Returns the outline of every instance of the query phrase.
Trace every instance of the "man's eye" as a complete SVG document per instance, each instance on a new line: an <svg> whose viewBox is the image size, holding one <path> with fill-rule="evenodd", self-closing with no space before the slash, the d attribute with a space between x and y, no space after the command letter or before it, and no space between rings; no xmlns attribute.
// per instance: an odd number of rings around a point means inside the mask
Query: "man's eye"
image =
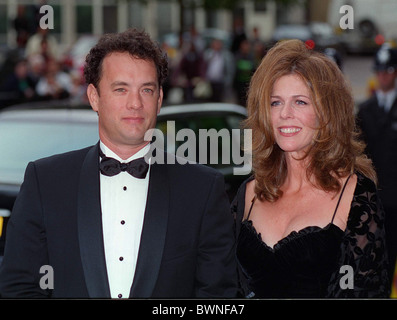
<svg viewBox="0 0 397 320"><path fill-rule="evenodd" d="M123 88L116 88L115 91L118 92L125 92L125 89Z"/></svg>

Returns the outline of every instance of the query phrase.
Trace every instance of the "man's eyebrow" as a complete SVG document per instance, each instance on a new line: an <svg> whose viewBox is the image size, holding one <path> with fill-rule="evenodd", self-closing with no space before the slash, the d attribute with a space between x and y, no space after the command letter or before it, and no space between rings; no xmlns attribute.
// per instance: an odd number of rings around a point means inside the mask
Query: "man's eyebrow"
<svg viewBox="0 0 397 320"><path fill-rule="evenodd" d="M122 81L116 81L111 84L112 87L119 86L128 86L130 85L126 82Z"/></svg>
<svg viewBox="0 0 397 320"><path fill-rule="evenodd" d="M111 85L112 87L119 86L130 86L130 84L124 81L114 81ZM141 85L142 86L148 86L157 87L157 83L154 81L148 81L150 82L146 82Z"/></svg>
<svg viewBox="0 0 397 320"><path fill-rule="evenodd" d="M148 81L150 82L146 82L141 85L143 86L150 86L157 87L157 82L153 81Z"/></svg>

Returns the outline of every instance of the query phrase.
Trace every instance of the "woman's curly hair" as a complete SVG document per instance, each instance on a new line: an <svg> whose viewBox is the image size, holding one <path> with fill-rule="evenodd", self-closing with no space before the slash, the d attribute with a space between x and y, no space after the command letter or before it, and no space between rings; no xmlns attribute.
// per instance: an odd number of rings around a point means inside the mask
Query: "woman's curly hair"
<svg viewBox="0 0 397 320"><path fill-rule="evenodd" d="M360 172L376 182L376 174L373 168L371 160L364 155L365 144L359 140L359 132L356 125L354 109L355 104L351 89L338 66L322 53L308 49L301 40L288 40L279 42L269 50L251 79L247 103L248 117L245 123L245 127L252 129L252 141L253 171L256 182L255 192L257 197L262 200L275 201L282 196L281 188L287 175L287 167L284 153L276 144L271 123L270 108L270 99L275 81L286 74L297 74L308 86L318 119L317 135L305 157L309 164L306 173L309 180L315 182L316 186L326 191L338 192L341 186L338 178L346 176L356 171Z"/></svg>
<svg viewBox="0 0 397 320"><path fill-rule="evenodd" d="M158 81L160 86L162 85L168 74L168 60L166 55L160 48L157 43L153 42L148 34L142 30L132 28L123 32L115 34L111 33L103 35L95 46L90 51L86 57L84 72L84 76L87 84L93 84L98 89L98 85L100 81L102 72L102 64L105 57L113 52L127 52L133 57L149 61L153 61L157 69Z"/></svg>

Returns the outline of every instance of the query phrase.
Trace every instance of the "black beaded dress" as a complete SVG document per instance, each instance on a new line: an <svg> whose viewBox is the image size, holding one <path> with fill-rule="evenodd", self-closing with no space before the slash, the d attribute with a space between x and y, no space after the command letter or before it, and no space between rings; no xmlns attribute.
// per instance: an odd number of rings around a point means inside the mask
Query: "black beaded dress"
<svg viewBox="0 0 397 320"><path fill-rule="evenodd" d="M305 298L368 297L389 297L387 270L387 258L385 246L384 221L384 213L374 183L363 175L357 173L357 185L355 190L347 223L346 230L342 230L332 223L340 201L340 198L328 225L323 228L316 226L309 226L299 231L294 231L271 247L262 241L261 235L257 233L249 218L250 211L247 218L243 222L246 183L253 179L252 177L243 183L232 204L232 208L236 221L236 235L237 239L236 252L239 266L241 293L244 297L265 298ZM349 277L349 271L355 277Z"/></svg>

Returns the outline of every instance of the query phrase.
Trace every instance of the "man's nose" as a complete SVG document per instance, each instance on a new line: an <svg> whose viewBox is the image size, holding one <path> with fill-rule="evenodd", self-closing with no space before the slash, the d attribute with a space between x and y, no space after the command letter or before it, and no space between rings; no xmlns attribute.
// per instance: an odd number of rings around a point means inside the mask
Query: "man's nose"
<svg viewBox="0 0 397 320"><path fill-rule="evenodd" d="M138 92L130 92L127 103L127 108L132 109L138 109L142 108L143 105L141 97Z"/></svg>

